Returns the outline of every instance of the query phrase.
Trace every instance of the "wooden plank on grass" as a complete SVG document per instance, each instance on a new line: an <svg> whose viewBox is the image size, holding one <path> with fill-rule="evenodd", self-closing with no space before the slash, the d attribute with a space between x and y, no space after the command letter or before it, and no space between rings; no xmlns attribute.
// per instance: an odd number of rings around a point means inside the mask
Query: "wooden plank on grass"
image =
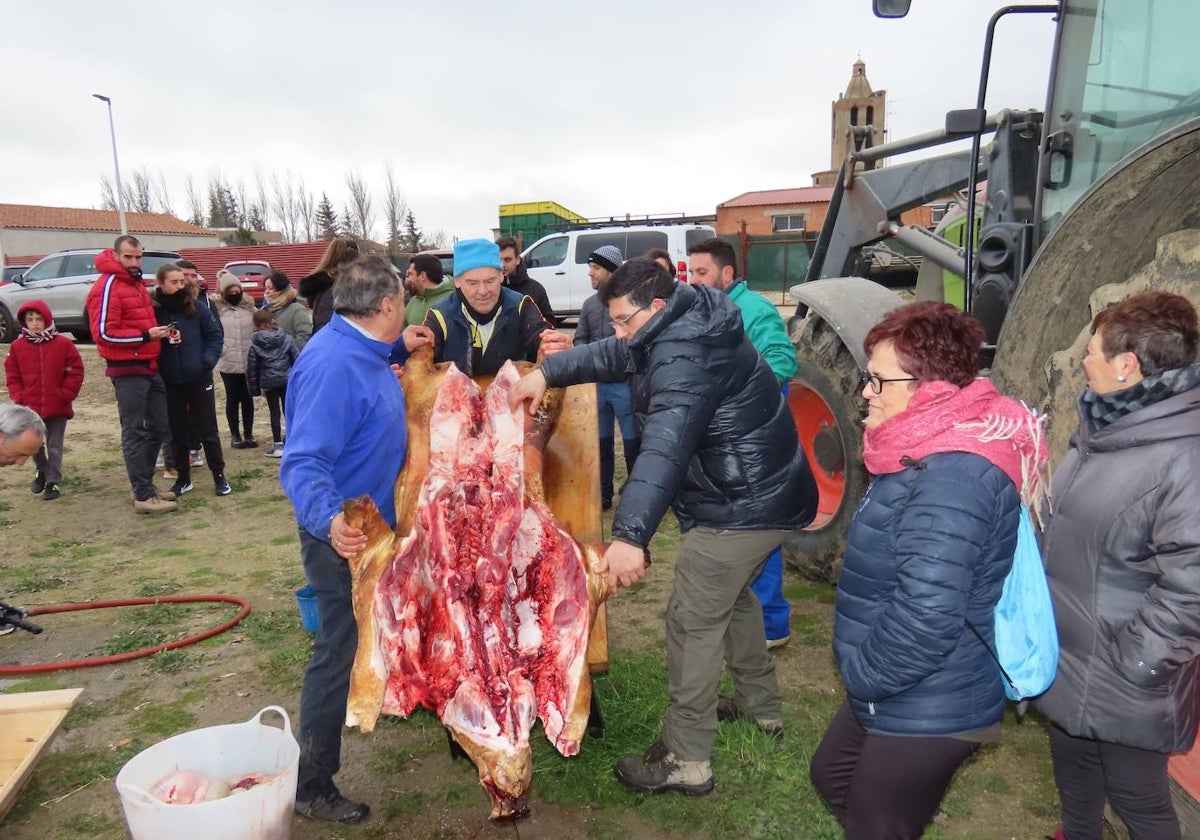
<svg viewBox="0 0 1200 840"><path fill-rule="evenodd" d="M81 688L0 695L0 822L5 817L15 801L18 793L81 692Z"/></svg>

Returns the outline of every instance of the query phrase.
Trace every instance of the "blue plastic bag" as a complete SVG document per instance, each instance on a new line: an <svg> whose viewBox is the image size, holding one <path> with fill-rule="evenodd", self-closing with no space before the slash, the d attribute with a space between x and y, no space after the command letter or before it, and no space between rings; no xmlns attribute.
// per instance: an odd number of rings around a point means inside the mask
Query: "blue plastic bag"
<svg viewBox="0 0 1200 840"><path fill-rule="evenodd" d="M995 649L988 650L1001 668L1006 696L1011 700L1020 701L1037 696L1048 690L1056 675L1059 647L1052 602L1040 551L1027 506L1021 505L1016 548L1011 569L1004 582L1002 593L994 612L994 631ZM968 626L984 641L976 629L968 621Z"/></svg>

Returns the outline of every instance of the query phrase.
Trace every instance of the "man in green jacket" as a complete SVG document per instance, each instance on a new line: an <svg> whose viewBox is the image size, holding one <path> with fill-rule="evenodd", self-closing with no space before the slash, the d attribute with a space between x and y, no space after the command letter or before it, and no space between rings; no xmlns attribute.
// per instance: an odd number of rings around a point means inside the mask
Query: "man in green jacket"
<svg viewBox="0 0 1200 840"><path fill-rule="evenodd" d="M765 359L780 385L784 399L787 394L787 384L797 371L796 353L782 318L773 304L748 288L746 282L738 277L736 254L729 242L719 238L711 238L695 244L689 250L691 282L726 291L741 312L744 330L751 343ZM782 549L777 547L768 557L762 571L752 584L751 589L762 606L768 648L781 647L790 640L790 604L782 593Z"/></svg>
<svg viewBox="0 0 1200 840"><path fill-rule="evenodd" d="M452 278L445 278L440 260L432 254L417 254L412 257L405 275L405 282L413 296L405 307L405 326L423 325L427 311L446 296L452 294L455 288Z"/></svg>

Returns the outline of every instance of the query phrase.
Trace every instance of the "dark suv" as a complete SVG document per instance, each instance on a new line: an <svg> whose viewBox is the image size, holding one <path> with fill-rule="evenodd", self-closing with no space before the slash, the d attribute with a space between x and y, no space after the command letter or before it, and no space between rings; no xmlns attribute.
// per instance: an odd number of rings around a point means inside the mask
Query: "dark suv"
<svg viewBox="0 0 1200 840"><path fill-rule="evenodd" d="M0 342L10 342L19 334L20 328L15 317L21 305L30 300L41 300L50 307L56 327L63 332L71 332L77 340L90 340L89 319L85 308L87 295L99 274L93 260L105 249L92 248L61 251L43 258L12 282L0 288ZM155 272L161 264L178 261L181 257L178 253L146 250L143 255L142 268L147 286L153 285Z"/></svg>

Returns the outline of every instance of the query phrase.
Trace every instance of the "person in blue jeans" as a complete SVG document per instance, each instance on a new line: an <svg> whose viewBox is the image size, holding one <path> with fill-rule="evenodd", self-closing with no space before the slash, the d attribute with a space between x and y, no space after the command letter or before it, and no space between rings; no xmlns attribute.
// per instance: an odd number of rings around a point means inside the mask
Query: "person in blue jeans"
<svg viewBox="0 0 1200 840"><path fill-rule="evenodd" d="M618 424L622 438L627 475L631 473L639 451L641 442L632 407L629 381L596 383L597 394L602 510L612 509L614 490L615 454L614 423ZM573 338L573 346L580 346L614 336L614 329L604 305L600 303L598 295L592 295L582 304L578 325ZM620 249L613 245L603 245L588 256L589 278L593 289L598 291L624 261Z"/></svg>
<svg viewBox="0 0 1200 840"><path fill-rule="evenodd" d="M736 253L729 243L719 238L711 238L695 244L689 250L691 282L712 287L725 291L741 311L744 330L751 343L765 359L780 384L782 397L786 401L789 381L796 373L798 368L795 351L782 318L773 304L749 289L747 283L737 275ZM782 647L790 640L790 605L782 591L783 567L781 547L776 547L770 554L761 572L751 585L751 590L762 606L768 648Z"/></svg>
<svg viewBox="0 0 1200 840"><path fill-rule="evenodd" d="M300 762L295 806L298 813L311 819L343 823L356 822L368 816L369 806L344 797L332 779L340 770L341 734L345 719L350 677L358 639L351 594L351 575L346 560L366 547L364 532L347 524L341 511L342 500L368 494L391 526L395 526L394 486L407 454L404 396L389 358L403 358L416 347L432 344L432 334L423 326L404 327L404 296L398 276L387 261L379 257L365 257L342 267L333 292L333 315L325 328L313 335L291 371L285 413L289 438L283 455L280 480L298 519L302 561L309 586L314 590L320 623L311 660L305 673L300 703Z"/></svg>

